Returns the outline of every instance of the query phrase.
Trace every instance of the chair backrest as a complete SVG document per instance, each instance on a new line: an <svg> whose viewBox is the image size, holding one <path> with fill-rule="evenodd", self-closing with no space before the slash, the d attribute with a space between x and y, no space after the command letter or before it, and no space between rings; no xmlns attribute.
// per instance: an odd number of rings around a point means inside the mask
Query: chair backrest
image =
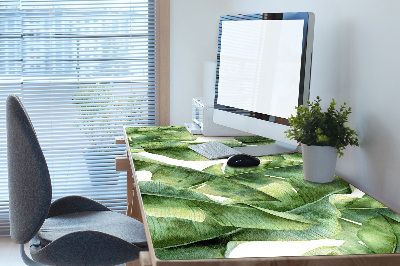
<svg viewBox="0 0 400 266"><path fill-rule="evenodd" d="M26 243L35 236L46 218L51 204L52 192L50 176L46 162L35 132L28 115L19 98L15 95L10 95L7 99L6 110L7 132L8 181L9 193L10 233L13 241L18 244Z"/></svg>

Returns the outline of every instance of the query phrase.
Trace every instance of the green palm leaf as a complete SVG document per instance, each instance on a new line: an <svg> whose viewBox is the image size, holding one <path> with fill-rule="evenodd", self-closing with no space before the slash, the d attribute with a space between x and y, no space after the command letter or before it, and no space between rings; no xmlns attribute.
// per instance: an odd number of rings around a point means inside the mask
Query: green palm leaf
<svg viewBox="0 0 400 266"><path fill-rule="evenodd" d="M322 247L319 247L305 253L301 256L311 256L328 255L342 255L342 254L339 248L334 246L326 246Z"/></svg>
<svg viewBox="0 0 400 266"><path fill-rule="evenodd" d="M143 202L146 207L146 215L157 217L172 217L189 220L197 222L202 222L206 220L214 220L218 226L229 227L254 228L276 230L305 230L312 222L301 215L288 213L282 213L274 211L258 209L243 205L229 205L193 200L147 195L142 195Z"/></svg>
<svg viewBox="0 0 400 266"><path fill-rule="evenodd" d="M155 248L156 257L161 260L178 260L182 259L191 260L198 259L221 258L225 258L226 242L218 239L210 239L212 240L207 240L194 243L183 246L166 248Z"/></svg>
<svg viewBox="0 0 400 266"><path fill-rule="evenodd" d="M202 222L199 222L171 217L159 217L147 216L147 222L151 233L151 237L154 248L164 248L181 246L201 241L212 239L225 234L235 231L238 228L234 227L219 226L212 220L206 220Z"/></svg>
<svg viewBox="0 0 400 266"><path fill-rule="evenodd" d="M141 144L144 150L145 151L154 154L162 155L170 158L187 161L207 161L207 158L188 148L189 145L193 145L193 143L183 142L176 140L169 140L171 141L155 142L150 142Z"/></svg>
<svg viewBox="0 0 400 266"><path fill-rule="evenodd" d="M262 201L246 202L247 204L265 209L269 209L277 211L286 211L294 209L305 204L304 200L303 200L291 185L291 184L284 180L278 178L267 176L264 174L256 172L257 173L249 173L236 175L227 177L227 179L231 180L236 182L261 191L277 199L276 201Z"/></svg>
<svg viewBox="0 0 400 266"><path fill-rule="evenodd" d="M385 217L378 214L378 215L366 221L360 229L357 234L361 241L362 241L374 252L379 254L384 253L393 253L396 249L397 244L397 240L396 236L392 227Z"/></svg>
<svg viewBox="0 0 400 266"><path fill-rule="evenodd" d="M338 247L338 248L341 253L341 255L352 254L374 254L374 252L366 246L362 244L357 241L353 240L349 240L345 242L345 243Z"/></svg>
<svg viewBox="0 0 400 266"><path fill-rule="evenodd" d="M258 136L238 136L234 137L236 140L247 145L266 145L270 144L275 143L275 140L270 139Z"/></svg>
<svg viewBox="0 0 400 266"><path fill-rule="evenodd" d="M149 139L172 140L191 141L196 139L198 137L191 134L187 131L185 127L175 127L166 126L162 127L127 127L125 130L127 135L130 142L137 143L141 143L146 142L146 136ZM145 141L139 142L137 141L141 139Z"/></svg>
<svg viewBox="0 0 400 266"><path fill-rule="evenodd" d="M261 191L240 183L221 177L219 178L215 178L205 182L198 187L196 191L210 195L229 198L231 203L234 202L260 201L276 201L277 199Z"/></svg>
<svg viewBox="0 0 400 266"><path fill-rule="evenodd" d="M344 220L341 218L338 220L341 228L340 233L332 237L332 239L342 240L351 241L359 241L357 234L358 231L361 227L361 225L345 220Z"/></svg>
<svg viewBox="0 0 400 266"><path fill-rule="evenodd" d="M299 215L313 222L306 230L271 230L249 229L240 229L232 235L231 240L236 241L287 241L308 240L329 238L336 235L340 232L341 228L338 221L340 214L338 210L330 203L328 197L325 197L315 202L304 205L288 212L289 213Z"/></svg>
<svg viewBox="0 0 400 266"><path fill-rule="evenodd" d="M350 193L351 191L349 184L345 181L340 178L335 177L334 181L330 183L324 184L315 183L304 180L302 166L293 166L289 167L260 171L268 175L281 177L285 179L297 192L304 201L306 203L311 203L329 195L341 193Z"/></svg>
<svg viewBox="0 0 400 266"><path fill-rule="evenodd" d="M188 168L165 164L133 153L132 157L134 158L135 162L134 166L136 171L150 171L152 174L152 181L159 182L175 186L185 188L201 184L211 179L215 179L214 175L207 173Z"/></svg>
<svg viewBox="0 0 400 266"><path fill-rule="evenodd" d="M196 200L210 202L214 202L213 200L201 193L192 190L169 185L163 183L157 182L148 181L146 182L139 182L139 185L141 194L146 195L164 196L165 197L179 198L192 200Z"/></svg>
<svg viewBox="0 0 400 266"><path fill-rule="evenodd" d="M347 241L341 245L337 247L326 246L317 248L303 254L303 256L308 256L329 255L337 255L358 254L373 254L373 252L365 246L353 240L354 241Z"/></svg>

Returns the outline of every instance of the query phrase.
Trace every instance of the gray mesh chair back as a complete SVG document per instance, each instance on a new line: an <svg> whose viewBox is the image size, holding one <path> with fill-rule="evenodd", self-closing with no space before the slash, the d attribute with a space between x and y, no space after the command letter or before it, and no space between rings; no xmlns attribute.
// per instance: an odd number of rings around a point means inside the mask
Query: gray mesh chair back
<svg viewBox="0 0 400 266"><path fill-rule="evenodd" d="M7 111L6 115L7 127L7 145L8 167L9 202L10 224L10 232L12 239L15 243L21 244L26 243L35 236L47 216L51 204L52 192L51 182L47 165L40 146L34 129L30 121L29 117L20 100L16 95L10 95L7 100Z"/></svg>
<svg viewBox="0 0 400 266"><path fill-rule="evenodd" d="M90 199L74 195L62 197L51 203L52 189L48 168L33 127L27 114L18 96L10 95L7 100L7 136L8 168L11 235L14 242L21 245L21 255L24 262L29 265L43 265L39 263L50 265L114 265L138 259L140 251L147 250L147 242L144 227L142 223L134 219L112 211L105 206ZM24 244L29 242L30 253L34 261L25 255Z"/></svg>

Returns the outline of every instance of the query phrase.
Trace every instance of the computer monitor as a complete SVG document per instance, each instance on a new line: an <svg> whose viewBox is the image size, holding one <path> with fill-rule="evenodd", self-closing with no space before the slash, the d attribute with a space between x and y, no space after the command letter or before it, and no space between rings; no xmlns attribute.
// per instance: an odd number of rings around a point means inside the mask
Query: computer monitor
<svg viewBox="0 0 400 266"><path fill-rule="evenodd" d="M246 15L233 15L221 16L217 62L217 70L213 119L215 123L257 135L276 140L275 144L271 145L235 148L247 154L257 156L295 152L298 142L286 138L285 132L289 127L288 118L296 112L295 107L301 105L306 104L309 98L314 24L314 14L309 12L290 13L270 13Z"/></svg>

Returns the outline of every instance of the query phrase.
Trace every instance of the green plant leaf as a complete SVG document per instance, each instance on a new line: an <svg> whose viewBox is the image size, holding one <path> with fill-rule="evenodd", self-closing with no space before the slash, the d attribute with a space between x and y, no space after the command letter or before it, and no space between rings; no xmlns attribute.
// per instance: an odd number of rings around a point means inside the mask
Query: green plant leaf
<svg viewBox="0 0 400 266"><path fill-rule="evenodd" d="M387 221L388 221L392 228L397 240L396 246L395 253L400 253L400 222L396 220L394 220L389 217L385 215L384 215ZM398 217L399 217L398 213L397 216Z"/></svg>
<svg viewBox="0 0 400 266"><path fill-rule="evenodd" d="M389 222L382 215L378 214L378 215L372 218L368 219L358 231L357 235L361 241L366 244L366 246L374 252L379 254L386 253L392 253L395 251L397 243L397 239L393 229Z"/></svg>
<svg viewBox="0 0 400 266"><path fill-rule="evenodd" d="M129 138L129 142L133 145L139 145L139 144L148 142L152 141L156 141L161 139L161 136L149 135L142 135L136 136L137 135L128 137Z"/></svg>
<svg viewBox="0 0 400 266"><path fill-rule="evenodd" d="M164 197L149 195L142 195L143 203L146 207L145 211L147 216L162 217L168 217L184 219L193 221L198 222L204 222L206 218L207 214L207 210L203 210L206 208L201 208L199 202L195 201L177 198Z"/></svg>
<svg viewBox="0 0 400 266"><path fill-rule="evenodd" d="M391 219L400 223L400 215L391 210L392 209L386 208L381 208L377 210L377 213L379 213Z"/></svg>
<svg viewBox="0 0 400 266"><path fill-rule="evenodd" d="M207 161L207 158L188 148L188 146L193 145L193 143L183 142L175 140L169 140L171 141L155 142L150 142L141 144L144 150L145 151L154 154L162 155L170 158L175 159L187 161Z"/></svg>
<svg viewBox="0 0 400 266"><path fill-rule="evenodd" d="M375 209L382 208L386 209L387 207L382 204L371 197L369 195L366 194L362 197L357 199L357 200L346 206L346 209Z"/></svg>
<svg viewBox="0 0 400 266"><path fill-rule="evenodd" d="M302 154L298 152L294 152L296 153L284 154L281 156L286 160L290 160L295 161L301 164L303 163Z"/></svg>
<svg viewBox="0 0 400 266"><path fill-rule="evenodd" d="M232 181L260 190L262 190L270 184L278 182L288 184L287 181L273 177L268 176L261 172L255 171L257 172L243 173L242 173L225 177L228 180Z"/></svg>
<svg viewBox="0 0 400 266"><path fill-rule="evenodd" d="M294 189L286 180L268 176L264 174L258 172L249 173L236 175L227 177L227 179L232 180L236 182L258 190L263 192L277 199L278 201L257 201L252 202L248 201L246 203L253 206L279 211L286 211L291 210L305 204L304 200L302 199Z"/></svg>
<svg viewBox="0 0 400 266"><path fill-rule="evenodd" d="M215 164L211 166L204 169L203 168L203 172L204 172L219 176L224 176L225 174L223 172L222 168L224 164L222 163L218 163L220 164Z"/></svg>
<svg viewBox="0 0 400 266"><path fill-rule="evenodd" d="M340 225L341 229L339 233L331 238L333 239L349 241L358 241L357 233L358 231L361 227L361 225L348 221L344 220L340 218L338 221Z"/></svg>
<svg viewBox="0 0 400 266"><path fill-rule="evenodd" d="M210 202L215 202L203 194L189 189L168 185L163 183L157 182L145 181L147 182L139 182L140 191L142 195L151 195L168 197L195 200Z"/></svg>
<svg viewBox="0 0 400 266"><path fill-rule="evenodd" d="M133 142L137 141L136 144L142 143L152 139L155 140L170 140L191 141L197 139L197 136L190 134L185 127L181 126L182 127L173 126L175 127L167 126L162 127L126 127L125 130L128 137ZM140 142L139 140L145 140Z"/></svg>
<svg viewBox="0 0 400 266"><path fill-rule="evenodd" d="M288 182L295 188L297 192L303 199L306 203L313 202L327 195L342 193L348 193L350 190L348 183L341 179L336 176L335 177L333 182L326 184L321 184L309 182L305 180L303 176L299 176L288 179Z"/></svg>
<svg viewBox="0 0 400 266"><path fill-rule="evenodd" d="M197 222L203 222L211 219L215 221L219 226L228 227L257 228L276 230L305 230L312 222L300 215L287 213L283 213L267 210L262 210L248 206L232 205L226 205L222 204L176 198L154 196L150 195L142 195L143 203L146 207L146 215L157 217L172 217L189 220Z"/></svg>
<svg viewBox="0 0 400 266"><path fill-rule="evenodd" d="M254 207L254 208L270 214L284 219L298 221L309 224L315 223L317 223L303 217L303 216L288 212L280 212L263 208L259 207ZM286 229L289 230L291 229ZM284 230L286 230L285 228Z"/></svg>
<svg viewBox="0 0 400 266"><path fill-rule="evenodd" d="M230 255L233 250L240 245L244 243L246 243L249 241L231 241L227 243L226 248L225 254L225 258L229 258Z"/></svg>
<svg viewBox="0 0 400 266"><path fill-rule="evenodd" d="M205 182L195 190L195 191L215 196L230 198L230 203L236 202L259 201L276 201L277 199L261 191L240 183L230 180L226 178L220 177Z"/></svg>
<svg viewBox="0 0 400 266"><path fill-rule="evenodd" d="M225 258L226 242L218 239L212 239L182 246L177 247L165 248L156 248L155 253L156 257L161 260L179 260L183 259L188 260L202 259L217 258Z"/></svg>
<svg viewBox="0 0 400 266"><path fill-rule="evenodd" d="M175 247L206 240L212 239L225 234L235 231L238 228L234 227L218 226L214 220L207 219L203 222L199 222L171 217L155 217L147 215L147 221L152 238L152 241L154 248L162 248Z"/></svg>
<svg viewBox="0 0 400 266"><path fill-rule="evenodd" d="M152 181L159 182L179 187L185 188L201 184L211 179L215 178L215 176L211 174L199 171L189 168L182 167L171 165L161 163L136 154L132 154L132 156L135 161L134 165L136 171L150 171L152 174Z"/></svg>
<svg viewBox="0 0 400 266"><path fill-rule="evenodd" d="M342 252L340 251L338 247L332 246L325 246L323 247L319 247L305 253L301 256L311 256L328 255L342 255Z"/></svg>
<svg viewBox="0 0 400 266"><path fill-rule="evenodd" d="M356 201L358 200L358 198L349 196L347 195L340 194L336 194L331 197L330 200L333 205L336 206L337 209L342 210L340 209L345 209L350 205Z"/></svg>
<svg viewBox="0 0 400 266"><path fill-rule="evenodd" d="M234 137L236 140L247 145L266 145L270 144L275 143L275 140L270 139L258 136L238 136Z"/></svg>
<svg viewBox="0 0 400 266"><path fill-rule="evenodd" d="M333 182L324 184L315 183L304 180L303 172L302 167L298 166L292 166L294 167L289 167L260 171L263 173L273 176L278 176L284 178L297 192L304 201L306 203L310 203L320 199L329 195L341 193L350 193L350 187L348 183L340 178L336 176Z"/></svg>
<svg viewBox="0 0 400 266"><path fill-rule="evenodd" d="M270 176L275 177L286 179L284 180L289 179L293 177L297 177L302 175L303 171L303 166L301 165L294 165L296 166L280 167L273 168L260 170L259 173Z"/></svg>
<svg viewBox="0 0 400 266"><path fill-rule="evenodd" d="M399 215L386 207L371 197L366 195L360 198L356 198L344 195L336 195L331 198L331 202L341 211L342 215L341 217L359 223L364 224L370 218L375 216L379 213L396 220L400 221L400 215Z"/></svg>
<svg viewBox="0 0 400 266"><path fill-rule="evenodd" d="M248 229L241 229L232 234L231 241L287 241L308 240L329 238L336 235L340 232L341 228L338 222L338 218L340 215L339 211L330 203L328 197L325 197L315 202L304 205L288 212L292 214L300 215L313 222L306 230L270 230Z"/></svg>
<svg viewBox="0 0 400 266"><path fill-rule="evenodd" d="M361 244L357 241L352 240L348 240L340 246L338 248L342 255L351 254L373 254L375 253L366 246L362 244Z"/></svg>
<svg viewBox="0 0 400 266"><path fill-rule="evenodd" d="M341 217L349 220L352 221L363 224L369 219L379 213L377 209L342 209L340 210L341 214Z"/></svg>
<svg viewBox="0 0 400 266"><path fill-rule="evenodd" d="M297 113L295 116L293 115L288 119L290 124L290 129L285 132L287 137L295 140L302 144L321 146L331 146L336 148L340 156L343 155L343 149L349 145L359 146L357 135L355 131L346 126L348 120L348 116L351 112L351 108L348 109L345 102L337 111L335 107L336 103L333 98L330 105L326 111L322 111L320 104L321 100L318 96L315 101L311 102L309 101L307 106L303 105L296 107Z"/></svg>
<svg viewBox="0 0 400 266"><path fill-rule="evenodd" d="M328 255L337 255L358 254L373 254L373 252L365 246L355 241L347 241L341 245L337 247L326 246L317 248L303 254L303 256L309 256Z"/></svg>

